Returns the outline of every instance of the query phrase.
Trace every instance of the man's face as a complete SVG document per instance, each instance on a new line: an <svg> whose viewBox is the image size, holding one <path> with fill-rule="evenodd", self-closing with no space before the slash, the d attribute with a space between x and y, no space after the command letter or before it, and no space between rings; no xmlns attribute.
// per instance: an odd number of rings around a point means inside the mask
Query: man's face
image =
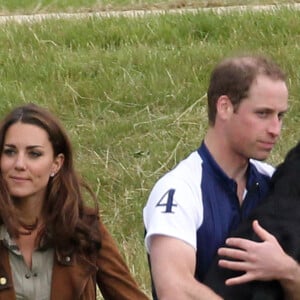
<svg viewBox="0 0 300 300"><path fill-rule="evenodd" d="M260 160L264 160L268 157L276 142L280 134L282 125L282 118L288 107L288 90L284 81L278 80L273 80L266 76L259 75L250 88L248 97L242 100L237 110L233 112L226 125L226 133L233 151L238 155L247 158L252 158Z"/></svg>

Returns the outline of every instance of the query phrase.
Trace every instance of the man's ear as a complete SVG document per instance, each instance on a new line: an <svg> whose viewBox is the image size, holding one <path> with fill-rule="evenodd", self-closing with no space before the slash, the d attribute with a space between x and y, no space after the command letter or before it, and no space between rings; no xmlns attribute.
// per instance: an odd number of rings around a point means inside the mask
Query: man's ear
<svg viewBox="0 0 300 300"><path fill-rule="evenodd" d="M216 106L217 113L220 118L224 120L228 119L232 114L234 111L232 103L229 97L225 95L223 95L219 97L217 101Z"/></svg>

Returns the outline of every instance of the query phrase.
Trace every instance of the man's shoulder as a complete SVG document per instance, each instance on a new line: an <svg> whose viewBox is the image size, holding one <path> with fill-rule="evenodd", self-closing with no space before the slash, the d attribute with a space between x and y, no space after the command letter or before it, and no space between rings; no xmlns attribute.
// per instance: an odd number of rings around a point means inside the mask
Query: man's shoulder
<svg viewBox="0 0 300 300"><path fill-rule="evenodd" d="M190 153L187 157L178 163L173 169L166 173L163 177L171 178L169 177L171 177L184 180L189 180L197 178L201 175L202 171L202 160L197 151L193 151L195 152Z"/></svg>
<svg viewBox="0 0 300 300"><path fill-rule="evenodd" d="M177 189L177 195L179 191L187 191L187 190L199 192L200 184L202 176L202 161L197 151L194 151L184 159L179 162L175 167L160 177L155 184L151 192L155 191L155 194L160 194L165 192L171 189Z"/></svg>

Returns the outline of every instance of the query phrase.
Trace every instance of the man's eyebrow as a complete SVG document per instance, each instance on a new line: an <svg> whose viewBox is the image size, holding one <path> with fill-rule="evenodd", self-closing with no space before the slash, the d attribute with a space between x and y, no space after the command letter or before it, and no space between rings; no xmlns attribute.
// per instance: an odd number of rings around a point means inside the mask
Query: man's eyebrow
<svg viewBox="0 0 300 300"><path fill-rule="evenodd" d="M255 108L256 111L260 111L273 112L277 111L278 110L268 107L259 107ZM278 113L286 113L288 111L288 107L287 109L279 110Z"/></svg>

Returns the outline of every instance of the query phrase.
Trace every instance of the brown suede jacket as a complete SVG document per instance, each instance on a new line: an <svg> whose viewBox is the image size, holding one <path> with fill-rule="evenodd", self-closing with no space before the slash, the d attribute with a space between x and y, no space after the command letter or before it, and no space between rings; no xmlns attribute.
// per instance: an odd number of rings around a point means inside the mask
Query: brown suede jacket
<svg viewBox="0 0 300 300"><path fill-rule="evenodd" d="M138 287L118 250L117 246L108 232L104 225L100 221L100 229L102 236L102 246L98 259L93 264L83 257L78 255L68 256L63 257L56 253L53 268L51 288L51 300L96 300L96 284L98 285L105 300L150 300ZM3 244L0 240L0 300L15 300L16 298L13 285L8 253L8 249Z"/></svg>

